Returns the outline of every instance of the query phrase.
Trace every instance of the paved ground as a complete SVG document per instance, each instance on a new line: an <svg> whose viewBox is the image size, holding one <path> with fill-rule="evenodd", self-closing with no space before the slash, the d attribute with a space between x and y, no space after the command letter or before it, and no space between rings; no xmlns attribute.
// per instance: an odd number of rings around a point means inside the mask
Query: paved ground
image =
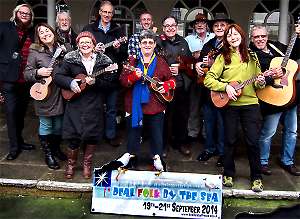
<svg viewBox="0 0 300 219"><path fill-rule="evenodd" d="M66 180L64 177L64 162L60 163L62 168L56 171L48 169L44 161L44 156L37 139L37 131L38 121L31 110L26 118L25 137L26 141L37 145L37 149L33 151L23 151L17 159L13 161L7 161L5 157L7 153L7 146L8 142L6 134L6 127L3 112L0 113L0 179L21 179L41 181L48 181L80 183L90 183L90 180L84 180L81 175L82 171L79 164L76 170L76 174L73 180ZM274 192L278 195L283 194L284 198L290 192L299 197L298 191L300 191L300 177L292 176L280 168L277 162L280 149L280 136L276 136L274 145L272 145L272 158L271 163L273 174L272 176L264 176L265 195ZM198 162L196 158L198 154L202 149L202 145L200 142L193 144L192 149L193 152L191 157L185 157L178 152L171 149L166 160L169 171L183 172L221 174L222 169L215 166L217 157L213 158L207 162ZM245 192L245 196L253 194L249 191L249 169L242 141L237 151L236 161L237 175L235 183L234 190L227 190L228 197L233 194L238 190L243 191L241 197ZM100 166L108 161L116 158L125 152L126 138L123 130L123 144L119 147L115 148L105 143L101 144L97 149L95 155L95 166ZM140 169L145 170L149 169L147 153L148 147L147 142L143 146L143 159L146 162L141 165ZM300 168L300 151L299 146L297 144L296 163ZM82 152L79 161L82 162ZM281 191L284 193L276 193L276 191ZM66 146L64 143L63 147L65 150ZM0 106L0 111L3 110Z"/></svg>

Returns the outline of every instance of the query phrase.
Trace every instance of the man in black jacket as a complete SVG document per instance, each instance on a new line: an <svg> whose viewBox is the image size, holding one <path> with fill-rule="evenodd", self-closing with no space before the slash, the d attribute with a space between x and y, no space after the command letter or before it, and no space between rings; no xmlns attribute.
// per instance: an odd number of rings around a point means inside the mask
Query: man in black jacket
<svg viewBox="0 0 300 219"><path fill-rule="evenodd" d="M94 23L90 24L83 28L83 30L91 32L95 36L97 43L101 43L106 44L112 42L114 42L112 46L105 49L105 53L114 63L118 63L120 67L122 63L127 57L127 46L121 44L117 39L124 37L121 27L112 21L112 18L114 14L114 8L111 2L107 1L102 1L100 5L99 13L100 17ZM120 87L119 84L119 73L109 74L103 75L104 79L110 82L110 86L104 89L103 88L103 92L105 100L106 108L105 134L106 140L107 138L109 144L113 146L118 146L121 144L117 138L116 127L117 105L117 99Z"/></svg>
<svg viewBox="0 0 300 219"><path fill-rule="evenodd" d="M29 99L29 85L25 82L23 72L26 64L30 46L33 41L33 35L32 24L34 16L31 7L25 3L17 6L13 11L13 15L9 22L0 22L0 82L2 80L1 91L5 99L5 110L7 122L7 126L9 141L9 152L6 158L8 160L13 160L17 158L21 150L31 150L35 148L33 145L25 143L22 135L22 131L24 127L24 119Z"/></svg>
<svg viewBox="0 0 300 219"><path fill-rule="evenodd" d="M268 175L272 174L269 164L269 160L271 141L276 132L279 120L283 126L282 145L280 160L280 166L289 173L296 176L300 176L300 172L296 167L294 163L294 155L297 137L297 102L295 101L287 106L276 106L261 101L260 103L263 120L262 128L259 139L261 168L263 174ZM275 42L268 40L268 33L265 26L253 26L251 33L251 41L250 48L256 52L261 66L262 72L270 68L271 60L275 57L283 57L287 47L279 42ZM296 25L296 32L298 35L290 58L296 60L300 58L299 53L299 45L300 26ZM268 86L274 86L274 78L281 78L284 74L282 69L278 67L273 69L274 73L273 77L267 77L266 80Z"/></svg>

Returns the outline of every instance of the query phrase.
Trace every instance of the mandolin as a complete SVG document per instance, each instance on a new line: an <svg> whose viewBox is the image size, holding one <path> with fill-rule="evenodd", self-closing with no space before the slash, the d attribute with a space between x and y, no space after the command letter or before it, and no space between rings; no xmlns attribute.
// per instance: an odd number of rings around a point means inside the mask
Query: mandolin
<svg viewBox="0 0 300 219"><path fill-rule="evenodd" d="M37 82L31 87L30 92L31 97L36 100L43 100L50 95L49 87L48 87L49 85L52 81L52 77L50 76L46 77L44 77ZM48 68L54 67L53 66L56 60L64 49L62 46L61 46L57 48L52 58L51 59L50 63L48 66Z"/></svg>
<svg viewBox="0 0 300 219"><path fill-rule="evenodd" d="M230 99L229 98L226 91L225 92L211 91L211 98L213 103L216 107L221 108L227 105ZM258 76L255 76L241 83L236 82L238 81L233 81L229 83L236 91L237 93L237 97L239 97L242 93L242 89L246 86L252 83L256 80ZM271 71L273 70L268 70L261 74L264 76L269 76L275 74Z"/></svg>
<svg viewBox="0 0 300 219"><path fill-rule="evenodd" d="M150 76L142 74L143 79L148 81L150 84L152 90L155 91L154 93L157 97L161 103L170 102L173 100L174 94L174 90L172 89L165 93L161 93L157 90L162 86L160 83L161 82L157 77L153 77L151 78ZM134 71L135 69L135 67L130 65L131 64L125 64L124 67L125 68L131 71Z"/></svg>
<svg viewBox="0 0 300 219"><path fill-rule="evenodd" d="M80 95L82 91L84 91L87 87L88 83L87 85L85 78L88 76L85 74L81 73L77 75L76 75L75 79L80 79L79 84L80 84L79 86L81 90L81 92L80 93L76 93L71 90L65 89L61 89L61 91L62 95L65 100L69 101ZM113 64L110 64L109 66L94 73L91 76L89 76L94 78L105 73L114 73L118 68L117 62Z"/></svg>

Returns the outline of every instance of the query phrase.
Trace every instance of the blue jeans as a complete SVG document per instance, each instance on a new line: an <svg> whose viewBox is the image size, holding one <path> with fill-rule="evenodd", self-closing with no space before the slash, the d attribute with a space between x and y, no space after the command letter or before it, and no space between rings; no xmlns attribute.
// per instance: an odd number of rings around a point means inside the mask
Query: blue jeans
<svg viewBox="0 0 300 219"><path fill-rule="evenodd" d="M283 128L282 142L281 155L281 162L285 165L290 165L294 163L293 158L296 144L297 132L297 106L296 106L286 111L277 113L269 115L266 115L263 119L263 124L260 135L259 140L259 144L261 152L260 159L262 165L267 165L269 159L271 142L272 138L276 132L279 121L281 121Z"/></svg>
<svg viewBox="0 0 300 219"><path fill-rule="evenodd" d="M219 154L220 155L224 155L224 125L222 116L220 110L208 103L204 103L206 104L203 104L203 110L204 126L206 134L205 144L204 147L206 151L210 153L214 153L217 149Z"/></svg>
<svg viewBox="0 0 300 219"><path fill-rule="evenodd" d="M143 131L149 133L151 150L151 155L153 156L157 154L161 156L162 156L163 146L163 141L164 113L162 112L157 114L151 115L143 115L143 127L137 128L133 128L131 124L131 116L126 117L128 134L127 151L130 153L138 155L140 154L140 149L141 145L140 138L141 140L142 130L143 128L147 128L147 129Z"/></svg>
<svg viewBox="0 0 300 219"><path fill-rule="evenodd" d="M40 120L39 125L39 135L51 135L49 134L57 135L61 135L62 133L62 124L63 116L56 116L48 117L40 116L39 119Z"/></svg>
<svg viewBox="0 0 300 219"><path fill-rule="evenodd" d="M106 110L105 127L105 137L109 139L112 139L116 137L116 130L117 124L116 120L117 112L117 106L118 90L115 89L113 90L104 91L105 102L106 106Z"/></svg>

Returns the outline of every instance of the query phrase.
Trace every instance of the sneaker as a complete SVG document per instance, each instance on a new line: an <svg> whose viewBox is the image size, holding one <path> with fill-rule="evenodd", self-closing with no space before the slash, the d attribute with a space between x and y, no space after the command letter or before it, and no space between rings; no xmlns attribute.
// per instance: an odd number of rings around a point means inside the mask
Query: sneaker
<svg viewBox="0 0 300 219"><path fill-rule="evenodd" d="M224 176L223 177L223 185L226 187L233 187L233 178L232 177Z"/></svg>
<svg viewBox="0 0 300 219"><path fill-rule="evenodd" d="M261 179L257 179L253 181L252 184L251 190L255 192L262 192L263 190L263 184Z"/></svg>
<svg viewBox="0 0 300 219"><path fill-rule="evenodd" d="M261 173L265 175L272 175L272 171L270 169L268 164L264 164L266 165L261 165Z"/></svg>

